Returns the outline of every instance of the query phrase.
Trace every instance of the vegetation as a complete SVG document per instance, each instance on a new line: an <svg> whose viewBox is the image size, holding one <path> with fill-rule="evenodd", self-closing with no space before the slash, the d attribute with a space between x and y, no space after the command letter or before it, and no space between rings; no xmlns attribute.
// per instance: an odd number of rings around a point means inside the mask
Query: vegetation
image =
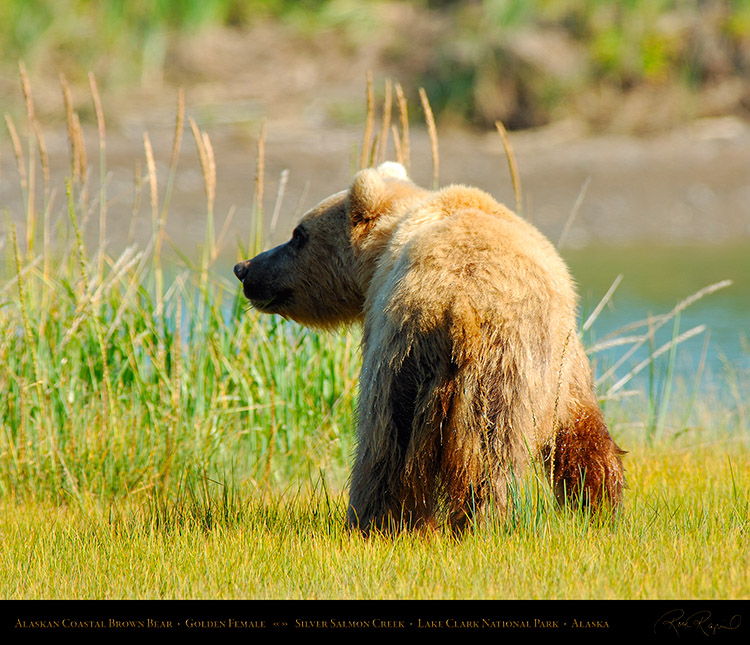
<svg viewBox="0 0 750 645"><path fill-rule="evenodd" d="M460 540L442 533L363 539L344 529L345 482L351 448L358 363L356 330L320 336L283 321L246 311L234 277L214 272L222 247L213 225L215 167L210 137L192 122L185 126L183 101L178 101L172 163L166 176L158 177L149 138L144 136L144 183L153 216L153 236L147 248L129 247L113 256L106 242L107 204L105 128L100 127L99 186L83 168L79 119L69 106L70 169L66 204L58 208L49 192L49 167L42 125L36 117L29 81L21 70L28 115L23 128L6 119L25 204L23 213L11 213L0 243L5 260L0 268L0 448L0 592L4 598L560 598L736 597L748 595L748 411L741 395L721 419L714 400L688 402L692 422L706 431L677 435L666 428L683 428L685 404L672 424L665 387L650 396L651 417L632 415L612 397L606 408L618 441L627 447L630 488L621 518L612 523L554 508L547 486L532 476L513 492L516 503L508 522L487 523ZM206 237L203 256L167 265L164 255L165 228L184 131L189 129L199 152L206 192ZM87 250L84 222L98 222L99 244ZM259 146L257 189L262 187L263 147ZM644 344L653 334L621 339L621 343ZM92 77L94 110L101 118L101 103ZM374 131L371 86L367 132ZM673 341L652 353L673 356ZM667 324L679 314L680 307L654 323ZM261 230L261 201L255 211L257 231ZM409 123L400 119L402 147ZM744 387L746 375L737 375L736 387Z"/></svg>
<svg viewBox="0 0 750 645"><path fill-rule="evenodd" d="M283 0L162 0L158 2L118 0L95 2L89 0L9 0L0 6L0 45L5 53L5 60L14 66L17 60L24 60L32 71L52 60L56 70L65 72L73 79L90 71L95 72L105 86L146 81L153 75L160 77L166 64L170 46L178 39L185 38L208 26L248 26L263 20L293 14L297 11L315 9L324 4L322 0L299 3Z"/></svg>
<svg viewBox="0 0 750 645"><path fill-rule="evenodd" d="M226 489L210 481L192 497L186 490L181 500L163 508L148 503L143 494L109 505L52 505L46 499L20 505L6 498L0 502L0 533L4 539L0 559L0 593L4 598L429 599L730 599L750 596L750 551L747 547L748 499L747 446L717 442L705 447L637 446L627 455L630 486L623 515L614 525L603 526L584 514L560 513L546 506L543 495L531 493L520 499L519 511L510 525L487 525L458 541L442 535L403 535L393 540L376 536L364 540L343 529L344 497L319 486L313 495L259 498L242 491L224 496Z"/></svg>
<svg viewBox="0 0 750 645"><path fill-rule="evenodd" d="M238 477L268 484L306 478L332 459L337 467L347 462L356 366L356 337L351 330L338 337L311 335L295 326L247 311L234 276L213 273L222 249L213 226L215 166L209 137L190 121L204 173L206 193L206 245L201 258L165 267L166 220L184 129L184 106L179 102L171 168L162 192L148 135L144 137L145 179L153 216L153 237L145 250L131 245L112 258L106 244L108 210L104 127L100 128L99 188L91 190L78 118L67 103L71 161L66 208L57 213L50 191L50 171L42 129L35 115L28 78L21 72L28 109L28 149L10 116L7 120L24 198L25 218L11 217L0 243L4 249L0 317L1 388L0 493L49 497L58 502L84 499L88 493L105 500L143 490L168 495L177 490L186 471L208 472L212 478ZM98 223L99 245L92 254L85 248L83 221ZM92 77L95 105L101 103ZM344 467L333 469L343 477Z"/></svg>
<svg viewBox="0 0 750 645"><path fill-rule="evenodd" d="M290 37L308 39L325 37L327 46L340 46L346 60L376 49L384 70L409 87L425 86L437 112L460 121L491 127L498 118L512 129L543 124L559 117L578 116L596 127L610 127L617 116L629 127L660 127L668 120L736 113L747 117L750 101L746 79L750 73L750 0L563 0L484 0L469 3L452 0L424 0L414 3L358 3L351 0L166 0L156 3L143 2L68 0L6 0L0 8L0 42L7 64L22 59L33 72L48 67L64 72L74 82L92 70L104 87L163 79L172 69L174 47L207 26L250 30L270 21L288 26ZM626 110L621 106L623 96L633 98Z"/></svg>
<svg viewBox="0 0 750 645"><path fill-rule="evenodd" d="M576 116L596 127L627 127L646 128L665 125L666 121L733 112L748 115L747 85L738 79L747 78L750 66L746 53L750 44L750 4L747 0L708 2L672 0L630 0L626 2L591 0L547 1L486 0L480 3L447 3L459 30L443 39L430 66L421 74L426 87L441 108L476 123L490 124L499 118L512 128L540 125L558 117ZM723 103L703 95L703 91L721 86L730 79L738 86L732 97L728 88ZM633 123L618 124L623 97L633 97L629 112L637 111ZM665 102L670 108L660 122L643 112L663 110Z"/></svg>

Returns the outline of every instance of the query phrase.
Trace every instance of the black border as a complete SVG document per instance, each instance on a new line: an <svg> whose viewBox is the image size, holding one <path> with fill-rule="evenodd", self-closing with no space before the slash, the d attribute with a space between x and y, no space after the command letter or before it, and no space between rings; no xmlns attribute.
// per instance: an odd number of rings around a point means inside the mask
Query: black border
<svg viewBox="0 0 750 645"><path fill-rule="evenodd" d="M428 638L440 632L459 638L463 635L511 642L552 637L565 642L585 642L610 638L636 638L650 642L750 642L750 601L739 600L575 601L566 600L398 601L315 600L221 601L186 600L132 601L44 601L8 600L0 604L0 635L6 643L59 637L66 632L79 640L108 638L118 634L151 638L157 635L214 637L230 643L237 639L264 642L284 638L304 638L314 634L334 639L384 635L423 636Z"/></svg>

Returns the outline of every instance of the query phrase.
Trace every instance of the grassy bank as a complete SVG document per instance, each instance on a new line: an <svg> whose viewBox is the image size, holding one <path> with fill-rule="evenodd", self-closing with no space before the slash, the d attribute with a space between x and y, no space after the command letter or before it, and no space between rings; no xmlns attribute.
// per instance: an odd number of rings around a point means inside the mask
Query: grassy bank
<svg viewBox="0 0 750 645"><path fill-rule="evenodd" d="M750 112L747 76L750 71L750 2L744 0L695 1L691 0L567 0L563 2L499 0L466 3L447 0L360 3L349 0L227 0L140 2L65 0L6 0L0 7L0 44L11 72L20 58L37 74L47 69L64 72L73 82L85 81L86 73L93 71L105 89L141 85L159 87L167 78L184 85L195 81L196 70L182 49L202 48L204 58L217 57L212 82L220 75L222 52L211 52L194 36L207 28L233 30L251 41L268 23L285 27L275 33L279 50L298 48L299 43L325 42L326 52L339 52L339 62L366 59L374 52L377 71L397 77L405 87L425 86L440 116L485 127L500 119L511 129L535 126L572 115L595 127L634 130L660 129L677 120L731 114L747 116ZM273 65L274 57L251 50L248 65ZM275 64L294 65L294 60L281 60Z"/></svg>
<svg viewBox="0 0 750 645"><path fill-rule="evenodd" d="M177 110L171 167L158 175L149 140L144 137L144 191L153 213L153 236L146 248L130 247L112 256L106 243L108 186L79 171L82 159L76 114L68 112L71 163L65 203L51 199L43 133L24 77L29 110L24 125L7 122L26 211L10 214L0 242L5 260L0 270L0 425L0 594L6 598L488 598L544 598L747 597L748 421L744 397L717 413L717 398L682 398L668 370L642 405L621 406L617 398L608 399L606 411L618 442L631 451L626 461L630 486L621 519L605 525L584 514L566 514L553 507L545 483L530 479L516 493L516 510L507 523L487 524L460 541L441 533L362 540L344 530L345 482L352 447L358 359L356 330L321 336L275 318L247 312L234 276L215 271L222 249L212 221L216 170L209 136ZM184 135L193 138L200 155L206 192L206 232L203 256L167 265L165 223ZM86 248L84 226L97 222L100 244ZM98 167L106 177L105 134L101 128ZM682 432L686 408L699 432ZM669 364L674 344L655 348ZM649 333L622 342L648 343ZM263 160L259 151L257 177L260 190Z"/></svg>

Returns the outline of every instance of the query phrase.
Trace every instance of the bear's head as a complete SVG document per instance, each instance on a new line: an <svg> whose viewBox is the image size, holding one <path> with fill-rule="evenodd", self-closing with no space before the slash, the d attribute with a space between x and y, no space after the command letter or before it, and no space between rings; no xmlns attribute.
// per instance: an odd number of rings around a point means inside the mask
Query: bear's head
<svg viewBox="0 0 750 645"><path fill-rule="evenodd" d="M303 216L295 228L289 241L234 266L234 273L243 284L243 291L253 307L264 313L275 313L312 327L328 327L360 320L368 286L378 258L389 238L394 225L411 203L425 192L410 181L402 165L387 161L376 168L368 168L357 173L349 189L328 197Z"/></svg>

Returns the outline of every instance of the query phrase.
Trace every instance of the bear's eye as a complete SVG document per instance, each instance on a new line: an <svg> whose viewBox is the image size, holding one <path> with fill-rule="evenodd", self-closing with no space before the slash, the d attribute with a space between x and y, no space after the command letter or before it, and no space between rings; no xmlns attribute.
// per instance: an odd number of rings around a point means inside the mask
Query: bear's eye
<svg viewBox="0 0 750 645"><path fill-rule="evenodd" d="M298 226L294 230L292 234L292 240L294 244L297 248L301 248L307 239L307 235L305 231L302 227Z"/></svg>

